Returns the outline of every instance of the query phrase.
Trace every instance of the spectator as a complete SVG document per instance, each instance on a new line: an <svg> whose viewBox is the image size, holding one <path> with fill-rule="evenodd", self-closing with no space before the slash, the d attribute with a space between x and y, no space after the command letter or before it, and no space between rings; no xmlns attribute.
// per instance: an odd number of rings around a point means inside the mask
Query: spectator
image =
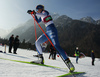
<svg viewBox="0 0 100 77"><path fill-rule="evenodd" d="M80 53L78 49L78 47L76 47L75 53L76 59L76 63L78 63L78 61Z"/></svg>
<svg viewBox="0 0 100 77"><path fill-rule="evenodd" d="M93 49L91 52L92 64L94 66L95 57Z"/></svg>
<svg viewBox="0 0 100 77"><path fill-rule="evenodd" d="M50 46L50 52L49 59L50 59L51 55L53 60L56 59L56 52L55 48L51 45Z"/></svg>
<svg viewBox="0 0 100 77"><path fill-rule="evenodd" d="M19 37L18 34L15 38L14 43L14 52L12 53L17 54L16 52L18 47L19 47Z"/></svg>
<svg viewBox="0 0 100 77"><path fill-rule="evenodd" d="M9 53L13 53L11 52L14 42L14 35L12 35L9 39Z"/></svg>

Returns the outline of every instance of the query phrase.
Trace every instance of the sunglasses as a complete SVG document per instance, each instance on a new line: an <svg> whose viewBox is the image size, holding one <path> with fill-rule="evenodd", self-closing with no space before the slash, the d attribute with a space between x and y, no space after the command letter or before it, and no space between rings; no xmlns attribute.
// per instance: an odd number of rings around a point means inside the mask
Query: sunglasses
<svg viewBox="0 0 100 77"><path fill-rule="evenodd" d="M38 11L38 9L35 10Z"/></svg>

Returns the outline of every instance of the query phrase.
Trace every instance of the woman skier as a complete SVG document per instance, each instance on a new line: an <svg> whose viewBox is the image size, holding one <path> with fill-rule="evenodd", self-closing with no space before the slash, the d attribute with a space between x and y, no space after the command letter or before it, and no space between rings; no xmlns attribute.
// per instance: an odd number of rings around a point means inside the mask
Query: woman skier
<svg viewBox="0 0 100 77"><path fill-rule="evenodd" d="M35 19L38 23L42 21L45 25L46 29L46 34L49 38L52 42L54 46L58 52L62 57L65 63L68 67L71 73L72 72L75 70L75 69L69 58L66 54L64 50L60 47L59 43L58 38L57 30L53 22L53 20L51 16L48 11L44 10L44 6L42 5L37 5L36 8L36 12L33 10L34 11L28 10L27 13L32 14L35 16ZM43 34L36 40L35 45L39 55L39 59L40 57L41 59L39 62L39 63L44 64L44 60L42 51L41 44L47 41L48 40L46 36L45 35L45 34ZM38 20L37 16L40 17Z"/></svg>

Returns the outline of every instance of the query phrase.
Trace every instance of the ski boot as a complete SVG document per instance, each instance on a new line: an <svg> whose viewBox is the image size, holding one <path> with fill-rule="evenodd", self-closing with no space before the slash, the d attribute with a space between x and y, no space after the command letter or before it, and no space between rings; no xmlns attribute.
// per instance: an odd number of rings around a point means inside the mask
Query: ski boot
<svg viewBox="0 0 100 77"><path fill-rule="evenodd" d="M71 62L69 58L68 57L65 61L65 63L69 69L71 71L69 72L74 72L75 68L73 64Z"/></svg>
<svg viewBox="0 0 100 77"><path fill-rule="evenodd" d="M33 55L33 57L39 57L39 55Z"/></svg>
<svg viewBox="0 0 100 77"><path fill-rule="evenodd" d="M32 63L44 64L44 59L42 54L38 54L40 55L33 55L34 57L38 57L38 60L36 61L32 61Z"/></svg>
<svg viewBox="0 0 100 77"><path fill-rule="evenodd" d="M39 58L41 62L39 63L44 64L44 58L42 54L41 55L40 53Z"/></svg>

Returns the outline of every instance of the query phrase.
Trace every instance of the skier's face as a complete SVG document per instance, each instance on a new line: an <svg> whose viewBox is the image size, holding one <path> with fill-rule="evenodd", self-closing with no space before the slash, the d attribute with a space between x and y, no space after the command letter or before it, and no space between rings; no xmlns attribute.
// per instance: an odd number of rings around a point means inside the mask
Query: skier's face
<svg viewBox="0 0 100 77"><path fill-rule="evenodd" d="M42 9L38 9L37 12L37 13L41 13L42 11Z"/></svg>

